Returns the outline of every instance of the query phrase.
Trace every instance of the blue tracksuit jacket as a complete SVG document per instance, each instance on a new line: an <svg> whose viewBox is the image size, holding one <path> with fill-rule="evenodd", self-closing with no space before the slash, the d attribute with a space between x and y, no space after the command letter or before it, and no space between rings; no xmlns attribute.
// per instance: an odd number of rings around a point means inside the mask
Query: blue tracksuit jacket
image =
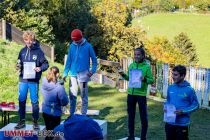
<svg viewBox="0 0 210 140"><path fill-rule="evenodd" d="M168 123L172 125L184 126L188 126L190 123L190 113L194 111L199 108L199 104L194 90L187 81L182 82L184 83L178 84L173 84L168 87L167 96L167 102L165 103L173 104L176 108L176 110L182 110L183 112L183 114L179 115L176 116L176 120L175 123Z"/></svg>
<svg viewBox="0 0 210 140"><path fill-rule="evenodd" d="M68 55L64 71L63 76L65 77L67 76L69 71L70 71L70 76L76 76L77 74L77 73L86 71L87 69L89 72L90 66L90 57L92 61L92 68L91 72L94 73L96 72L97 66L97 61L95 53L91 44L89 43L84 39L83 38L83 42L80 44L71 43L70 47L69 48Z"/></svg>

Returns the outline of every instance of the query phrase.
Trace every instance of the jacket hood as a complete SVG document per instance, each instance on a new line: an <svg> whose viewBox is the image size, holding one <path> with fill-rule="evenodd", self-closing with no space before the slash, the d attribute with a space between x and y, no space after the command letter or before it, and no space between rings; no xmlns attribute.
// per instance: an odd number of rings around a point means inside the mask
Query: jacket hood
<svg viewBox="0 0 210 140"><path fill-rule="evenodd" d="M177 84L174 84L181 87L185 87L190 86L190 83L185 80L181 83Z"/></svg>
<svg viewBox="0 0 210 140"><path fill-rule="evenodd" d="M82 38L82 40L81 44L79 44L81 47L86 41L86 39L84 38ZM77 42L76 44L74 40L72 43L77 46L78 45Z"/></svg>
<svg viewBox="0 0 210 140"><path fill-rule="evenodd" d="M52 82L48 82L48 81L45 76L42 81L42 86L43 90L50 91L56 88L58 86L57 82L56 84Z"/></svg>

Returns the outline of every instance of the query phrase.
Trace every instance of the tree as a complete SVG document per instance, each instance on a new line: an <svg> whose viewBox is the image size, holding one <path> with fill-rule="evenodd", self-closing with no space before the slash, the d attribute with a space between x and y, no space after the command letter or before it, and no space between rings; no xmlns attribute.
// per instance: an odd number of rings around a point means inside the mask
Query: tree
<svg viewBox="0 0 210 140"><path fill-rule="evenodd" d="M195 45L192 44L194 43L192 43L187 35L188 34L181 32L183 33L181 33L174 38L174 42L173 43L175 48L177 48L181 50L182 54L186 56L187 62L192 65L194 65L198 62L198 58L196 52Z"/></svg>
<svg viewBox="0 0 210 140"><path fill-rule="evenodd" d="M41 9L32 9L28 8L29 3L27 3L27 0L22 0L16 1L12 0L8 0L3 2L2 2L0 6L0 9L3 9L3 13L1 14L1 18L3 18L8 21L14 25L18 27L22 30L31 30L35 32L39 40L44 43L51 44L54 39L54 34L50 31L52 31L52 26L49 25L49 21L48 17L43 14L43 10Z"/></svg>
<svg viewBox="0 0 210 140"><path fill-rule="evenodd" d="M147 40L145 44L145 47L149 58L154 62L162 62L172 64L186 64L186 59L185 57L178 48L174 48L170 42L169 41L169 40L163 37L155 37L151 40Z"/></svg>
<svg viewBox="0 0 210 140"><path fill-rule="evenodd" d="M174 9L174 5L173 1L169 0L160 0L160 3L159 3L162 10L165 11L172 11Z"/></svg>
<svg viewBox="0 0 210 140"><path fill-rule="evenodd" d="M144 38L142 37L144 33L141 29L137 28L131 27L131 19L130 12L126 4L117 2L116 0L102 0L102 3L99 3L93 7L92 13L97 19L97 25L100 27L96 27L102 31L99 31L100 35L101 33L101 38L100 47L98 50L98 54L100 58L113 60L115 61L119 61L119 59L127 54L129 55L131 54L130 49L131 51L133 47L139 46L137 44Z"/></svg>

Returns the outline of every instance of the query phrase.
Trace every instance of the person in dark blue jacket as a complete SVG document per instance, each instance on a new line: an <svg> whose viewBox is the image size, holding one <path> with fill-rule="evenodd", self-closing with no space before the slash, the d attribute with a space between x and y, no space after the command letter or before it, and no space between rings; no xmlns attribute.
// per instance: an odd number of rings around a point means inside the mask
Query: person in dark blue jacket
<svg viewBox="0 0 210 140"><path fill-rule="evenodd" d="M65 90L64 86L59 83L59 71L58 67L54 66L50 68L46 77L44 77L42 81L41 92L43 96L42 109L44 121L46 126L46 130L53 130L56 126L60 124L62 112L62 106L66 106L68 103L68 97ZM53 139L49 137L46 137L46 140L51 139Z"/></svg>
<svg viewBox="0 0 210 140"><path fill-rule="evenodd" d="M102 130L97 122L95 121L91 118L84 115L75 114L70 116L65 120L63 124L58 125L54 130L55 133L59 133L64 137L60 137L62 140L63 138L66 140L103 140L103 137Z"/></svg>
<svg viewBox="0 0 210 140"><path fill-rule="evenodd" d="M165 104L171 104L175 106L176 110L175 112L176 116L175 122L167 122L165 126L166 138L168 140L188 140L188 128L190 124L190 115L191 113L199 108L199 104L194 90L186 80L184 80L186 74L186 70L185 66L179 65L178 65L173 68L172 73L172 78L174 82L174 84L173 84L168 87L167 96L167 100ZM163 111L167 112L167 109Z"/></svg>
<svg viewBox="0 0 210 140"><path fill-rule="evenodd" d="M39 43L35 39L35 35L32 31L27 31L23 33L23 39L25 43L25 47L20 50L22 51L19 52L17 64L16 66L20 73L19 78L19 98L18 96L19 104L19 114L20 120L16 126L15 125L15 129L20 129L24 127L25 127L25 114L26 102L28 90L30 91L30 97L32 105L33 129L34 128L35 130L39 129L38 121L39 117L39 103L38 101L39 81L41 77L43 71L47 70L49 66L47 59L45 57L43 52L40 47Z"/></svg>
<svg viewBox="0 0 210 140"><path fill-rule="evenodd" d="M77 96L78 92L78 87L80 87L80 91L82 102L81 110L81 114L85 115L87 114L88 106L88 80L89 82L91 76L96 72L97 68L97 61L96 56L94 50L92 46L87 40L83 38L82 32L78 29L74 29L71 33L71 38L73 41L70 45L67 59L63 74L63 78L65 82L67 77L69 72L70 72L70 113L73 114L75 113L76 109ZM90 71L90 57L92 61L92 68Z"/></svg>

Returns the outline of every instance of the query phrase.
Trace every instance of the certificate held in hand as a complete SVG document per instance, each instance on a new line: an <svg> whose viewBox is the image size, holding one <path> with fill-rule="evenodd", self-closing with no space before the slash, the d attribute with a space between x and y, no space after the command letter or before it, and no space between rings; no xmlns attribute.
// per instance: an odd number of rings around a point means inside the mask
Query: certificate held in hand
<svg viewBox="0 0 210 140"><path fill-rule="evenodd" d="M129 80L128 87L131 88L141 88L142 81L141 80L142 74L142 70L138 69L131 69L129 72Z"/></svg>
<svg viewBox="0 0 210 140"><path fill-rule="evenodd" d="M23 70L23 79L35 79L36 74L35 70L34 70L36 66L35 62L24 62L23 65L24 69Z"/></svg>

